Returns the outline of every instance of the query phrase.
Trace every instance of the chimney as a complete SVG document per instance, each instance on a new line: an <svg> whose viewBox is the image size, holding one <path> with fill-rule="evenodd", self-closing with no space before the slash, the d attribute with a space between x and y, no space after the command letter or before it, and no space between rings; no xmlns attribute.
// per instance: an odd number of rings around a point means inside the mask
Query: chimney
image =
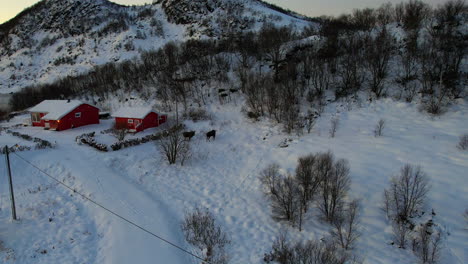
<svg viewBox="0 0 468 264"><path fill-rule="evenodd" d="M67 103L70 103L70 99L69 100L68 98Z"/></svg>

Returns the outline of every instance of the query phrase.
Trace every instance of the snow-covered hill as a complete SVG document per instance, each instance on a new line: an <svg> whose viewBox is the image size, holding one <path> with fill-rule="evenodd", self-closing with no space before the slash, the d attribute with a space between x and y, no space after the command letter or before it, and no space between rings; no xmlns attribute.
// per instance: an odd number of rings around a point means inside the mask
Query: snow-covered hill
<svg viewBox="0 0 468 264"><path fill-rule="evenodd" d="M71 75L75 75L89 71L92 67L110 62L119 62L137 57L144 50L154 50L171 41L182 41L192 38L220 38L233 32L255 30L265 23L273 23L277 25L292 25L299 29L311 24L304 18L289 15L268 8L264 3L254 0L193 1L189 0L179 1L158 1L151 5L139 6L121 6L105 0L43 0L0 26L0 93L15 92L26 86L41 83L47 83Z"/></svg>

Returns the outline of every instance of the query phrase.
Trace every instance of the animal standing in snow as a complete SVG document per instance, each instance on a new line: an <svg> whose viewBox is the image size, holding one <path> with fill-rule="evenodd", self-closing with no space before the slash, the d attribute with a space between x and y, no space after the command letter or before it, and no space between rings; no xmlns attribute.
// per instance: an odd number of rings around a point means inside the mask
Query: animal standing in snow
<svg viewBox="0 0 468 264"><path fill-rule="evenodd" d="M194 135L195 135L195 131L185 131L187 132L183 132L183 135L186 140L188 137L189 142Z"/></svg>
<svg viewBox="0 0 468 264"><path fill-rule="evenodd" d="M210 141L210 139L212 136L214 141L215 140L216 134L216 130L212 130L206 133L207 141Z"/></svg>

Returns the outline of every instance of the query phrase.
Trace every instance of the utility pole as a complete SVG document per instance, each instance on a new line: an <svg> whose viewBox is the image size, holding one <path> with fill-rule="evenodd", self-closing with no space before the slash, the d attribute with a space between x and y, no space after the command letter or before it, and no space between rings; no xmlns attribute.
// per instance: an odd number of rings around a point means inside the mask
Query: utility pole
<svg viewBox="0 0 468 264"><path fill-rule="evenodd" d="M15 204L14 195L13 185L12 178L11 170L9 156L9 151L8 146L5 146L5 151L7 170L9 182L10 196L11 203L12 217L13 220L17 220Z"/></svg>

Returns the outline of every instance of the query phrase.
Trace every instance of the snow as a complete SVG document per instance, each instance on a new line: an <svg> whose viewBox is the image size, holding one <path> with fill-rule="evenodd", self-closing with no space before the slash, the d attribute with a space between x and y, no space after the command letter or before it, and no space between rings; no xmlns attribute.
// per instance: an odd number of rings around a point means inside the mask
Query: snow
<svg viewBox="0 0 468 264"><path fill-rule="evenodd" d="M75 100L44 100L44 101L33 107L28 110L31 112L48 113L41 119L48 120L58 120L65 116L79 106L83 104L81 101Z"/></svg>
<svg viewBox="0 0 468 264"><path fill-rule="evenodd" d="M35 150L18 154L96 201L147 229L197 254L201 253L185 242L179 227L185 213L198 206L207 207L215 216L216 220L231 237L232 244L228 250L232 257L231 263L262 263L263 254L271 249L271 245L281 229L287 229L293 240L319 239L327 235L329 226L319 221L316 208L307 218L302 232L272 220L269 204L263 194L258 177L259 172L272 162L277 162L285 173L293 173L299 156L331 150L337 158L344 158L350 161L352 185L349 198L360 198L363 205L361 232L355 251L364 263L416 263L418 259L408 250L403 250L389 244L392 239L390 224L381 209L383 189L387 187L390 179L406 163L421 165L430 179L432 188L429 194L429 210L433 208L437 214L435 221L447 231L441 260L442 264L467 264L468 256L466 224L462 216L468 199L466 172L468 168L468 153L457 150L458 137L468 131L468 103L461 99L440 117L431 117L419 111L415 105L384 99L360 107L342 102L332 104L327 107L311 133L299 136L283 134L282 127L267 120L252 122L240 113L241 103L220 105L215 103L207 107L214 118L210 121L185 121L188 130L195 130L196 134L192 141L193 157L189 164L172 166L165 163L155 143L148 143L114 152L102 153L74 142L76 135L108 128L112 121L60 132L48 131L33 127L17 128L20 132L57 142L57 149ZM5 250L0 250L0 263L198 263L195 259L126 223L61 187L15 156L11 155L13 175L20 221L11 223L7 185L0 185L0 239ZM331 139L328 134L331 117L339 117L340 121L336 137ZM373 128L381 117L386 120L383 137L374 137ZM206 142L204 133L213 129L217 130L216 141ZM4 162L0 164L1 182L6 182ZM4 125L20 124L23 117L16 117ZM286 138L291 139L287 148L277 147ZM2 133L1 145L13 143L11 138L5 141ZM105 135L96 134L98 140L104 141ZM46 248L47 254L39 253Z"/></svg>
<svg viewBox="0 0 468 264"><path fill-rule="evenodd" d="M132 118L144 119L149 113L154 112L151 108L152 107L123 107L118 110L114 113L112 115L113 117Z"/></svg>

